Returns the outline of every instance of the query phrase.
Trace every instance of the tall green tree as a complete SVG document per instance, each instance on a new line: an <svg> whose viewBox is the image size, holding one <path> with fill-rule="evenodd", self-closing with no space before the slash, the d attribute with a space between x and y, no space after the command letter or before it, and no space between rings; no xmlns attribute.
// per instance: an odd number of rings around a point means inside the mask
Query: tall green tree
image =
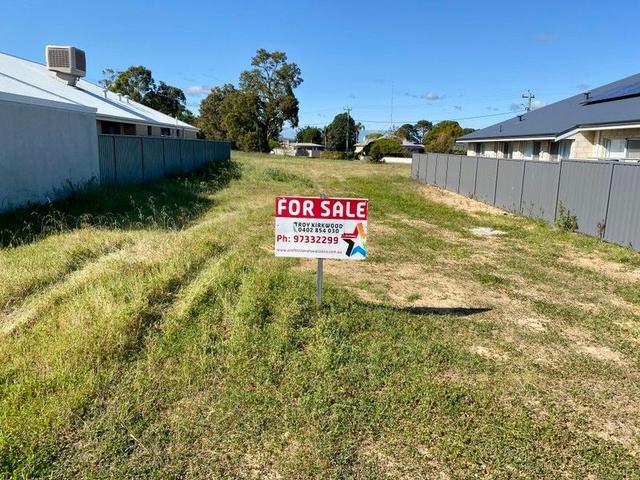
<svg viewBox="0 0 640 480"><path fill-rule="evenodd" d="M117 74L109 89L114 92L130 96L131 99L141 104L143 99L149 92L155 90L155 83L151 71L143 66L131 66L126 70Z"/></svg>
<svg viewBox="0 0 640 480"><path fill-rule="evenodd" d="M322 130L316 127L307 126L302 128L296 132L296 141L302 143L310 143L323 144L323 134Z"/></svg>
<svg viewBox="0 0 640 480"><path fill-rule="evenodd" d="M169 85L161 80L157 86L151 71L143 66L133 66L122 72L117 72L110 68L103 70L103 79L99 82L103 87L120 94L127 95L133 100L170 116L180 118L184 114L186 118L191 118L192 114L187 112L185 94L180 88Z"/></svg>
<svg viewBox="0 0 640 480"><path fill-rule="evenodd" d="M335 116L332 122L328 125L326 130L327 142L327 149L342 152L347 152L347 137L348 139L348 151L353 150L354 146L357 142L359 131L363 128L362 125L356 123L352 117L346 113L342 113Z"/></svg>
<svg viewBox="0 0 640 480"><path fill-rule="evenodd" d="M142 99L142 103L156 110L173 117L178 117L186 108L186 98L184 93L180 88L171 86L161 81L157 87L147 92Z"/></svg>
<svg viewBox="0 0 640 480"><path fill-rule="evenodd" d="M431 130L433 126L432 123L426 120L421 120L413 124L404 124L395 130L394 135L399 138L403 138L409 141L416 143L422 143L426 134Z"/></svg>
<svg viewBox="0 0 640 480"><path fill-rule="evenodd" d="M424 139L424 144L426 152L447 153L452 152L456 139L459 138L464 133L458 122L447 120L438 123L428 132Z"/></svg>
<svg viewBox="0 0 640 480"><path fill-rule="evenodd" d="M298 124L299 103L293 91L303 82L300 69L297 64L288 62L286 53L277 51L269 52L264 49L259 49L251 61L252 69L242 72L240 76L240 90L254 94L258 101L257 106L259 145L259 151L269 151L269 140L277 140L284 123L288 121L292 128L296 128Z"/></svg>
<svg viewBox="0 0 640 480"><path fill-rule="evenodd" d="M416 134L416 138L415 143L423 143L424 139L427 134L433 127L433 122L426 120L420 120L415 124Z"/></svg>
<svg viewBox="0 0 640 480"><path fill-rule="evenodd" d="M213 88L208 96L203 99L200 106L200 115L196 125L201 129L201 133L205 138L231 141L234 148L246 151L258 150L260 141L258 111L258 97L254 93L238 90L231 83Z"/></svg>

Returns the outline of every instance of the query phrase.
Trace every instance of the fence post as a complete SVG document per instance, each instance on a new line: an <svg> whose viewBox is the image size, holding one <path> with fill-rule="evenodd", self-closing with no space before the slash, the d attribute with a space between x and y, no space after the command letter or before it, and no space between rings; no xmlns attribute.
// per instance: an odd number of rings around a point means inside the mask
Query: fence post
<svg viewBox="0 0 640 480"><path fill-rule="evenodd" d="M564 160L561 159L560 162L558 177L558 183L557 188L555 205L554 214L554 224L557 220L558 207L559 199L559 194L562 175L563 166Z"/></svg>
<svg viewBox="0 0 640 480"><path fill-rule="evenodd" d="M520 198L518 208L518 213L522 213L522 201L523 195L524 181L525 179L527 162L523 159L522 175L521 184Z"/></svg>
<svg viewBox="0 0 640 480"><path fill-rule="evenodd" d="M145 183L146 182L145 173L145 165L144 146L143 137L140 136L139 138L141 150L141 167L142 174L141 183Z"/></svg>
<svg viewBox="0 0 640 480"><path fill-rule="evenodd" d="M458 178L456 192L457 193L459 194L459 190L461 177L462 163L464 157L461 155L459 155L459 161Z"/></svg>
<svg viewBox="0 0 640 480"><path fill-rule="evenodd" d="M474 181L473 196L473 198L476 198L477 184L477 175L478 171L479 157L476 156L475 159L475 165L476 165Z"/></svg>
<svg viewBox="0 0 640 480"><path fill-rule="evenodd" d="M610 162L611 169L610 178L608 190L607 195L607 199L605 213L604 224L601 232L599 232L601 241L603 240L606 234L610 201L610 197L612 188L612 183L615 166L614 162Z"/></svg>
<svg viewBox="0 0 640 480"><path fill-rule="evenodd" d="M116 141L116 136L112 134L111 139L112 137L113 149L113 169L114 175L113 179L114 185L116 185L118 181L118 175L117 168L118 164L117 160Z"/></svg>
<svg viewBox="0 0 640 480"><path fill-rule="evenodd" d="M496 171L494 189L494 194L492 204L494 207L496 203L497 187L498 183L499 165L500 161L496 156Z"/></svg>

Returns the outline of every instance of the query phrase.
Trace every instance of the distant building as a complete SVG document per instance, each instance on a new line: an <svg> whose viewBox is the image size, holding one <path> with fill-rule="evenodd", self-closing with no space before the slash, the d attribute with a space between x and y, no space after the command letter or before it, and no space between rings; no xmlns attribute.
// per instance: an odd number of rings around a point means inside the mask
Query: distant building
<svg viewBox="0 0 640 480"><path fill-rule="evenodd" d="M292 142L288 140L284 140L279 148L272 149L271 153L275 155L281 155L303 157L318 158L325 149L324 145L312 143Z"/></svg>
<svg viewBox="0 0 640 480"><path fill-rule="evenodd" d="M557 160L569 158L599 160L640 160L640 74L631 76L515 117L480 130L475 131L458 139L466 147L467 155L504 158L543 160Z"/></svg>
<svg viewBox="0 0 640 480"><path fill-rule="evenodd" d="M417 143L411 142L405 139L403 139L401 143L405 153L409 155L415 153L420 153L424 152L424 145ZM355 144L355 150L354 152L356 156L363 154L366 148L371 144L380 139L385 138L391 138L393 137L383 136L384 137L373 138L369 138Z"/></svg>

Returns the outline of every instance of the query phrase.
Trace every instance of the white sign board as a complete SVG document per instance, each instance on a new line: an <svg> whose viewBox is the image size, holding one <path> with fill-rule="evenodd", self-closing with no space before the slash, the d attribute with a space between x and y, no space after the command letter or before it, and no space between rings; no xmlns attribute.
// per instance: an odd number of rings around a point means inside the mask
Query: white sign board
<svg viewBox="0 0 640 480"><path fill-rule="evenodd" d="M359 260L365 259L367 255L367 235L368 199L338 198L300 197L279 196L275 202L275 255L282 257L296 257Z"/></svg>

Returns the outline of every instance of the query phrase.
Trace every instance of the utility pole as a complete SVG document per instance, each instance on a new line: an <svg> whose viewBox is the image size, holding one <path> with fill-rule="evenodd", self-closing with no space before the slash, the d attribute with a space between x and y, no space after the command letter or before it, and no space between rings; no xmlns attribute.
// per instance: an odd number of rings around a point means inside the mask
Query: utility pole
<svg viewBox="0 0 640 480"><path fill-rule="evenodd" d="M527 106L525 107L527 112L530 112L532 109L532 101L535 97L535 95L530 91L532 90L528 89L527 94L523 94L522 97L523 98L528 100Z"/></svg>
<svg viewBox="0 0 640 480"><path fill-rule="evenodd" d="M350 112L352 111L351 107L347 106L345 109L347 113L346 134L346 147L345 154L348 155L349 151L349 145L350 125Z"/></svg>

